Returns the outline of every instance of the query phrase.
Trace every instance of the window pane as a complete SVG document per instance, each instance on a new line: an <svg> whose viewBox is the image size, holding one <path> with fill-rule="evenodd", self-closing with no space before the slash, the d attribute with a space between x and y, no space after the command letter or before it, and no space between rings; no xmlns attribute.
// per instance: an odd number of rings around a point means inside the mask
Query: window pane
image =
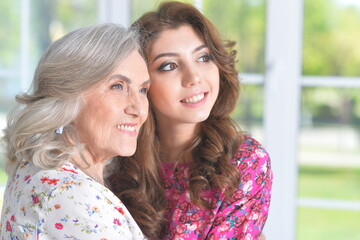
<svg viewBox="0 0 360 240"><path fill-rule="evenodd" d="M360 100L359 89L316 88L304 88L302 95L302 125L300 135L300 177L299 181L300 191L300 197L318 197L334 199L351 200L356 200L360 201L360 134Z"/></svg>
<svg viewBox="0 0 360 240"><path fill-rule="evenodd" d="M232 40L236 41L236 48L238 56L238 60L237 67L239 72L254 73L264 73L264 52L265 30L265 10L266 5L264 0L229 0L222 4L215 0L203 0L203 10L205 15L215 24L226 40Z"/></svg>
<svg viewBox="0 0 360 240"><path fill-rule="evenodd" d="M329 88L304 88L302 94L302 123L300 143L300 164L303 165L333 167L341 167L360 168L360 100L359 89Z"/></svg>
<svg viewBox="0 0 360 240"><path fill-rule="evenodd" d="M298 208L298 225L297 240L351 240L360 239L360 230L359 226L360 220L360 212L345 211L333 210L319 209L307 208Z"/></svg>
<svg viewBox="0 0 360 240"><path fill-rule="evenodd" d="M0 49L0 69L2 73L5 69L9 69L14 68L18 65L19 61L18 51L20 43L20 37L19 39L20 29L20 5L19 1L12 1L8 0L6 1L0 1L0 13L1 17L0 26L1 29L0 34L0 46L2 46Z"/></svg>
<svg viewBox="0 0 360 240"><path fill-rule="evenodd" d="M302 124L300 133L299 180L299 198L311 198L343 201L360 202L360 100L359 89L331 88L304 88L302 95ZM360 211L325 210L314 208L303 208L299 208L298 239L316 240L329 239L335 240L360 239L360 230L358 226L360 219Z"/></svg>
<svg viewBox="0 0 360 240"><path fill-rule="evenodd" d="M5 113L9 110L13 97L18 91L20 84L19 72L20 54L20 1L12 1L8 0L6 1L0 1L0 15L2 20L0 22L0 47L0 71L0 131L3 127L5 122Z"/></svg>
<svg viewBox="0 0 360 240"><path fill-rule="evenodd" d="M7 46L0 48L0 125L0 129L4 128L3 122L4 114L6 114L14 102L14 96L20 91L21 51L29 50L30 65L28 81L32 81L32 74L34 69L41 54L50 43L68 32L76 28L91 24L96 23L97 19L97 0L72 0L62 1L58 0L50 1L31 0L29 5L30 11L30 19L26 19L25 22L30 22L29 39L22 39L28 43L30 49L21 49L20 43L22 38L20 30L21 26L21 14L23 6L20 1L5 0L0 2L0 16L2 16L0 23L0 46Z"/></svg>
<svg viewBox="0 0 360 240"><path fill-rule="evenodd" d="M6 0L4 1L0 1L0 14L1 18L0 25L0 78L0 146L2 145L2 138L3 134L2 130L5 128L6 122L6 115L14 101L14 97L20 88L20 76L19 72L20 66L20 38L21 8L20 1L14 1ZM0 147L0 208L2 205L3 188L1 185L5 185L7 177L3 170L3 159L4 157L2 152L3 148Z"/></svg>
<svg viewBox="0 0 360 240"><path fill-rule="evenodd" d="M133 22L138 19L141 15L148 11L152 11L156 9L157 7L162 1L156 0L149 0L145 1L141 0L132 0L131 3L132 5L131 22ZM188 3L192 3L195 1L189 0L179 0L177 1Z"/></svg>
<svg viewBox="0 0 360 240"><path fill-rule="evenodd" d="M242 85L242 88L240 98L236 108L232 114L232 116L239 124L242 130L249 132L258 140L263 143L263 124L262 126L263 120L263 104L264 98L263 91L263 87L259 85L252 85L248 84L246 85Z"/></svg>
<svg viewBox="0 0 360 240"><path fill-rule="evenodd" d="M137 19L144 13L151 10L155 10L156 6L157 6L158 2L157 0L151 0L145 1L137 0L133 0L132 3L131 23L132 22L133 22Z"/></svg>
<svg viewBox="0 0 360 240"><path fill-rule="evenodd" d="M22 36L20 31L21 25L21 12L22 8L21 1L4 0L0 2L0 14L2 18L0 22L0 45L5 47L0 48L0 139L3 134L2 130L6 124L6 115L10 108L14 103L14 96L20 92L20 78L22 69L20 64L22 61L20 52L25 50L29 52L29 62L30 68L27 80L30 84L32 80L34 70L42 52L54 41L70 31L80 27L97 23L97 0L68 0L64 1L56 0L49 1L31 0L29 5L30 13L30 19L24 19L29 23L29 27L28 31L30 35L25 39L26 36ZM0 171L0 185L6 184L6 176L1 168ZM21 49L20 43L22 39L28 42L29 49ZM2 167L4 156L0 148L0 166Z"/></svg>
<svg viewBox="0 0 360 240"><path fill-rule="evenodd" d="M303 61L303 71L304 75L323 75L346 76L360 76L360 46L357 39L360 39L360 1L356 0L305 0L304 24Z"/></svg>
<svg viewBox="0 0 360 240"><path fill-rule="evenodd" d="M356 201L360 201L360 168L340 167L312 166L300 166L299 175L299 197L313 198L332 199L343 200Z"/></svg>
<svg viewBox="0 0 360 240"><path fill-rule="evenodd" d="M51 43L69 32L78 28L97 23L97 0L69 0L63 1L59 0L53 1L32 0L31 9L31 27L30 25L31 33L31 58L32 67L35 68L39 58L43 52Z"/></svg>

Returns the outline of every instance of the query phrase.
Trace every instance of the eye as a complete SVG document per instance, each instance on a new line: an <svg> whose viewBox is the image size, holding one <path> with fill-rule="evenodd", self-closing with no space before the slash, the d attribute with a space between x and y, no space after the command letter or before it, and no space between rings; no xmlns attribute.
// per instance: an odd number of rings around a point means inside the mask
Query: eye
<svg viewBox="0 0 360 240"><path fill-rule="evenodd" d="M119 83L111 85L111 89L116 89L123 90L124 88L123 84Z"/></svg>
<svg viewBox="0 0 360 240"><path fill-rule="evenodd" d="M165 63L161 65L158 69L160 71L171 71L177 68L179 66L175 63Z"/></svg>
<svg viewBox="0 0 360 240"><path fill-rule="evenodd" d="M147 94L149 89L148 87L144 87L139 90L140 93Z"/></svg>
<svg viewBox="0 0 360 240"><path fill-rule="evenodd" d="M201 62L208 62L212 60L212 57L208 54L206 54L198 58L198 61Z"/></svg>

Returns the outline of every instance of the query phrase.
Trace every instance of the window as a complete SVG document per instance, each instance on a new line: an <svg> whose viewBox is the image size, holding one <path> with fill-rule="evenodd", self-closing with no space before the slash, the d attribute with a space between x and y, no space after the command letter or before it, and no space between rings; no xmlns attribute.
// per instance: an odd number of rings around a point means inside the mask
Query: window
<svg viewBox="0 0 360 240"><path fill-rule="evenodd" d="M250 0L235 0L227 1L226 4L219 4L218 1L210 0L203 0L201 6L202 11L212 22L217 28L224 39L236 42L235 49L237 52L237 62L236 67L240 74L239 78L242 83L242 92L240 96L239 103L233 114L234 119L239 123L241 128L246 131L251 133L257 140L262 141L264 134L263 130L264 94L263 82L264 66L265 40L265 14L266 6L264 0L248 1Z"/></svg>

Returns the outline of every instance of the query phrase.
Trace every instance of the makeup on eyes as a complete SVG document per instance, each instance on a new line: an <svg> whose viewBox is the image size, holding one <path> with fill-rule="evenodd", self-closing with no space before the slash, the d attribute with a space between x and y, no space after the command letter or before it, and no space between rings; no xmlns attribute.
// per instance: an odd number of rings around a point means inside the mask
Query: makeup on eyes
<svg viewBox="0 0 360 240"><path fill-rule="evenodd" d="M161 64L157 69L159 71L170 71L175 69L179 66L176 63L172 62L165 62ZM165 69L168 65L169 69Z"/></svg>

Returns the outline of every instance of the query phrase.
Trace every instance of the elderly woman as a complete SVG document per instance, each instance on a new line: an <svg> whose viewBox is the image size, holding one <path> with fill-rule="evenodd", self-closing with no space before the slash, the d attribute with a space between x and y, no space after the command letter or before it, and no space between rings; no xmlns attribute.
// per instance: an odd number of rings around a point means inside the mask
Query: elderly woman
<svg viewBox="0 0 360 240"><path fill-rule="evenodd" d="M5 194L1 220L1 239L147 239L144 235L123 203L104 185L103 170L107 162L115 156L130 156L135 152L140 128L147 118L148 110L147 93L150 83L146 65L140 53L135 30L127 30L114 24L103 24L73 31L52 44L42 56L35 73L32 92L16 96L18 105L9 115L4 139L6 144L6 168L9 178ZM154 169L149 161L140 166L145 169ZM154 179L146 179L154 188L159 185Z"/></svg>

